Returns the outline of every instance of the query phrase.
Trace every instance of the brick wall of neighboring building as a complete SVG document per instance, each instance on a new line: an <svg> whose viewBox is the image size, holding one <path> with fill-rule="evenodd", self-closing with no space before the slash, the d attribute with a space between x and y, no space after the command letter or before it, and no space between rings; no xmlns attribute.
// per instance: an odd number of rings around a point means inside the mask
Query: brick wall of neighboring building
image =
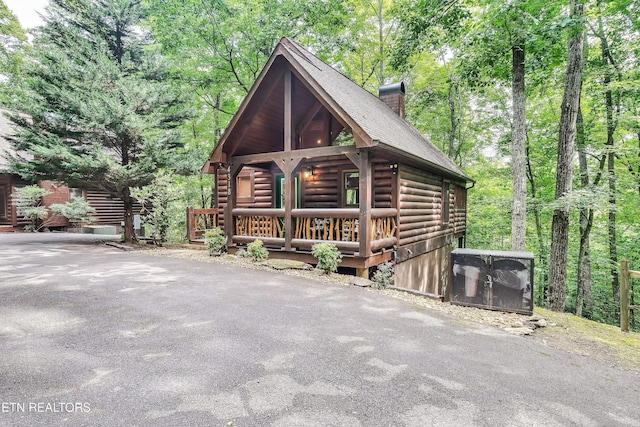
<svg viewBox="0 0 640 427"><path fill-rule="evenodd" d="M48 207L54 204L63 204L67 202L69 197L69 191L68 187L58 182L48 180L46 181L41 181L39 184L40 187L50 192L51 193L43 197L43 205ZM69 225L68 220L64 217L58 215L50 211L49 216L44 221L46 227L59 227L61 226L65 227Z"/></svg>

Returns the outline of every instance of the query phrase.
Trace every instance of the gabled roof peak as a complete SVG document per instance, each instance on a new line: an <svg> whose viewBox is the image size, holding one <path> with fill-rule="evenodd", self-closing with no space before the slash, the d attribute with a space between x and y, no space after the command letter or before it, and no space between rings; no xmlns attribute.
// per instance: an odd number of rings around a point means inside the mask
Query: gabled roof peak
<svg viewBox="0 0 640 427"><path fill-rule="evenodd" d="M288 63L291 69L302 82L331 112L338 120L348 124L352 131L365 146L387 149L397 155L404 156L432 167L446 174L468 181L471 180L455 163L409 123L398 115L381 100L292 40L286 37L282 37L254 85L231 122L227 130L212 154L211 161L218 161L223 158L222 148L228 135L233 132L233 128L239 121L237 116L245 113L246 107L269 72L277 72L273 69L277 57L283 57Z"/></svg>

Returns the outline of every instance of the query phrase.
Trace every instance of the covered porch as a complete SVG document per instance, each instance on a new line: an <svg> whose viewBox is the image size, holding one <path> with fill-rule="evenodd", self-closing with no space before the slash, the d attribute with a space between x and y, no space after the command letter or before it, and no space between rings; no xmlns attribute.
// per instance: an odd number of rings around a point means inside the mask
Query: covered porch
<svg viewBox="0 0 640 427"><path fill-rule="evenodd" d="M343 254L343 266L364 269L391 259L398 242L398 211L393 195L398 190L392 165L388 160L374 157L370 150L358 148L354 145L311 148L287 151L255 154L233 157L226 167L216 167L217 209L188 209L188 233L190 242L201 241L205 229L218 226L224 229L228 239L229 252L233 252L259 238L270 251L273 258L286 257L314 263L315 259L309 254L315 243L333 243Z"/></svg>

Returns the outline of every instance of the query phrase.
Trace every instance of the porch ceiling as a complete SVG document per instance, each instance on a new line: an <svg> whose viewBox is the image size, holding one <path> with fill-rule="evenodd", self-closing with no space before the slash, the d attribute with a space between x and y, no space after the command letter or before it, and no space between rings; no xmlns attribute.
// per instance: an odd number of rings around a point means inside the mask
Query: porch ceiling
<svg viewBox="0 0 640 427"><path fill-rule="evenodd" d="M284 84L283 73L287 65L284 61L276 61L271 71L266 75L265 79L244 109L244 114L240 115L238 121L229 134L223 150L227 154L227 158L234 156L240 156L284 150ZM294 77L292 86L293 108L293 127L299 132L315 116L309 112L326 111L324 106L320 106L318 101L299 78ZM296 142L299 137L296 133Z"/></svg>

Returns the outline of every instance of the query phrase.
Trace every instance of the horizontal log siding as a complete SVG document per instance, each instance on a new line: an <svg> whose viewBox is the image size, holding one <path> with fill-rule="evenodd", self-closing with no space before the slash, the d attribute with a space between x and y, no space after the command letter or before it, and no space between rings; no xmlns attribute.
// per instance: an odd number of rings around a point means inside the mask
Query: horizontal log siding
<svg viewBox="0 0 640 427"><path fill-rule="evenodd" d="M223 168L218 168L216 174L216 195L217 199L214 205L220 210L218 211L222 213L227 205L227 191L228 187L227 170ZM220 227L224 229L224 214L220 214L218 218L218 222Z"/></svg>
<svg viewBox="0 0 640 427"><path fill-rule="evenodd" d="M0 216L0 225L14 225L12 222L12 205L11 200L12 186L12 182L11 175L7 174L0 174L0 191L4 191L5 207L5 216Z"/></svg>
<svg viewBox="0 0 640 427"><path fill-rule="evenodd" d="M15 222L14 221L14 211L15 207L12 202L12 195L16 188L21 188L29 184L17 175L5 174L0 174L0 185L3 185L6 192L6 214L5 218L0 218L0 225L10 225L16 227L22 227L30 223L28 219L16 215Z"/></svg>
<svg viewBox="0 0 640 427"><path fill-rule="evenodd" d="M253 202L247 202L237 203L235 207L248 208L248 207L255 208L271 208L273 205L273 180L270 171L258 168L243 167L242 171L253 170L254 172L254 197Z"/></svg>
<svg viewBox="0 0 640 427"><path fill-rule="evenodd" d="M96 190L86 190L85 195L87 202L97 211L94 215L96 224L113 225L119 226L124 220L124 204L120 198L111 198L108 193ZM140 214L141 206L139 203L135 202L133 206L133 214Z"/></svg>
<svg viewBox="0 0 640 427"><path fill-rule="evenodd" d="M467 217L466 202L467 190L460 186L454 186L454 192L453 190L454 200L451 204L452 208L452 224L456 235L466 232L466 215Z"/></svg>
<svg viewBox="0 0 640 427"><path fill-rule="evenodd" d="M393 189L392 181L394 177L388 161L375 159L373 161L373 192L374 208L392 208L392 187Z"/></svg>
<svg viewBox="0 0 640 427"><path fill-rule="evenodd" d="M270 171L259 168L243 167L242 172L254 170L254 198L252 202L248 202L236 203L236 207L247 208L271 208L273 205L273 179ZM227 170L224 168L219 168L216 173L216 199L215 206L223 213L228 201L228 181ZM224 228L224 215L219 215L218 220L219 227Z"/></svg>
<svg viewBox="0 0 640 427"><path fill-rule="evenodd" d="M333 159L313 164L313 177L305 181L303 193L304 207L309 208L339 208L343 190L342 172L357 170L356 166L348 159ZM392 182L393 176L388 161L373 159L373 208L392 208Z"/></svg>
<svg viewBox="0 0 640 427"><path fill-rule="evenodd" d="M442 224L442 178L436 176L412 167L402 165L399 172L400 176L400 186L399 207L400 211L399 232L399 246L408 245L420 241L435 238L451 232L447 226Z"/></svg>
<svg viewBox="0 0 640 427"><path fill-rule="evenodd" d="M341 176L343 170L354 170L358 169L347 159L330 159L332 160L321 161L317 163L313 163L313 176L309 179L305 180L303 188L303 206L306 208L338 208L342 187Z"/></svg>

